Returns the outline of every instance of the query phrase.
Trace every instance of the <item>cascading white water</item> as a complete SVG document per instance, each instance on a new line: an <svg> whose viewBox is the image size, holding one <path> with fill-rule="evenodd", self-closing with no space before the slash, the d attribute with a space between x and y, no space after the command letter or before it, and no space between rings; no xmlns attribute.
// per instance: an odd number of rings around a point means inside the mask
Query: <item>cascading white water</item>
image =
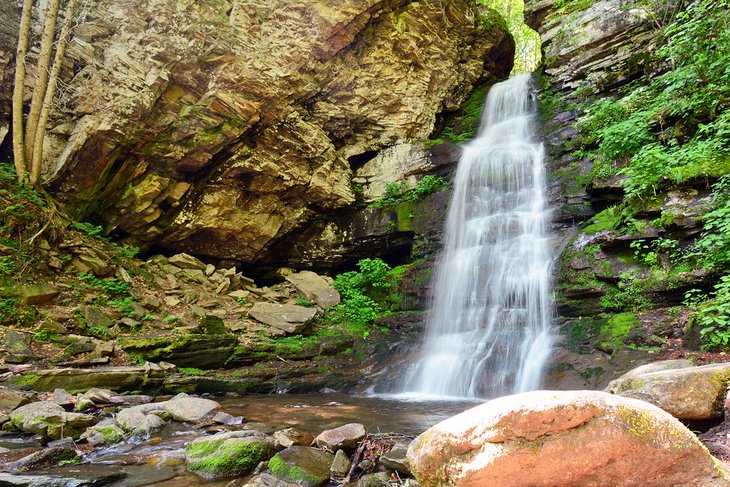
<svg viewBox="0 0 730 487"><path fill-rule="evenodd" d="M429 317L425 346L420 359L407 378L404 389L408 394L485 398L537 389L553 343L551 324L550 277L551 258L546 228L548 219L542 144L534 140L533 126L535 107L531 100L529 75L520 75L493 86L489 92L479 134L464 150L458 166L446 226L444 251L436 271L434 303Z"/></svg>

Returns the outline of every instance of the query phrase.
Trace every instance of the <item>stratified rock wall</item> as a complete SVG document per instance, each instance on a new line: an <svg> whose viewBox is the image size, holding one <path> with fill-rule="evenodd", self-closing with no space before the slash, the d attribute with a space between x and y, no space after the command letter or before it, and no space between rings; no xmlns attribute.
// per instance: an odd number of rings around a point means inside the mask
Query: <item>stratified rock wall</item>
<svg viewBox="0 0 730 487"><path fill-rule="evenodd" d="M53 114L46 149L46 178L53 193L81 217L98 221L140 246L158 243L172 249L244 262L257 261L275 241L311 220L319 212L346 207L354 201L349 159L404 141L424 139L431 133L438 114L459 107L476 84L492 76L506 76L511 66L511 39L498 27L485 27L470 0L347 0L333 4L314 0L293 1L145 0L126 2L116 0L97 4L76 29L66 57L69 65L58 110Z"/></svg>

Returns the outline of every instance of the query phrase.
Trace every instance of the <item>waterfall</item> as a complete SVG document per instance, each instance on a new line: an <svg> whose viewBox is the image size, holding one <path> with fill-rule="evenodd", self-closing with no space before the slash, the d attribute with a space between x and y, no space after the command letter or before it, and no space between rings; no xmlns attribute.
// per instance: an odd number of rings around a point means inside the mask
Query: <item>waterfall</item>
<svg viewBox="0 0 730 487"><path fill-rule="evenodd" d="M478 136L465 147L457 169L445 232L445 246L435 274L433 306L428 319L426 340L422 354L406 379L404 389L408 394L478 398L487 398L539 388L544 367L550 355L553 339L551 327L550 273L551 257L546 227L548 219L542 144L534 140L535 102L531 99L529 75L520 75L493 86L489 92Z"/></svg>

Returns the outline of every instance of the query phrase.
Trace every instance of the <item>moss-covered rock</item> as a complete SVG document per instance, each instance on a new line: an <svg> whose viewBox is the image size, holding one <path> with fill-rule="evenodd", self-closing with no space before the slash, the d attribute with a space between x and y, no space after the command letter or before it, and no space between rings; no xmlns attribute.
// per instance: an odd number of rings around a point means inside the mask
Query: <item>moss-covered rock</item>
<svg viewBox="0 0 730 487"><path fill-rule="evenodd" d="M86 428L97 423L98 419L92 416L83 414L66 412L62 407L50 401L36 402L22 406L10 413L10 419L15 427L22 431L41 435L47 438L56 439L67 437L78 438Z"/></svg>
<svg viewBox="0 0 730 487"><path fill-rule="evenodd" d="M619 395L639 399L656 405L681 420L705 420L721 418L723 414L723 403L727 390L727 385L730 380L730 364L723 363L702 366L677 368L669 370L650 370L644 373L630 372L610 383L606 390Z"/></svg>
<svg viewBox="0 0 730 487"><path fill-rule="evenodd" d="M307 487L316 487L327 481L330 477L330 467L334 459L334 455L305 446L292 446L276 454L268 463L269 469L273 475L285 481L295 483Z"/></svg>
<svg viewBox="0 0 730 487"><path fill-rule="evenodd" d="M188 470L208 480L245 475L251 473L260 462L269 458L274 450L275 439L256 431L238 431L236 432L223 433L197 439L186 447L185 456Z"/></svg>
<svg viewBox="0 0 730 487"><path fill-rule="evenodd" d="M237 343L237 339L234 335L224 334L197 334L172 337L140 338L121 340L120 346L125 352L138 355L146 360L155 362L162 361L170 362L180 367L191 367L204 369L221 367L231 355Z"/></svg>

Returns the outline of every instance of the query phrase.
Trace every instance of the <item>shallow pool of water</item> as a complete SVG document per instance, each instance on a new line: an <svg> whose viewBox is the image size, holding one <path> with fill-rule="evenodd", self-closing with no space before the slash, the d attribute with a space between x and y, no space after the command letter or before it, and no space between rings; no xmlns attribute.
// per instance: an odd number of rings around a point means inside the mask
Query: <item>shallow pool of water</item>
<svg viewBox="0 0 730 487"><path fill-rule="evenodd" d="M332 393L328 394L279 395L262 395L214 398L226 413L246 418L243 427L263 428L269 432L288 427L296 427L315 435L325 430L353 422L363 423L369 433L394 433L414 437L440 421L475 406L479 402L419 400L382 396L356 396ZM184 448L187 443L206 434L205 430L178 423L171 423L152 434L149 439L120 444L95 450L86 457L87 463L44 471L43 473L67 476L97 477L123 471L127 474L126 478L110 485L117 487L136 487L150 485L157 487L191 487L202 486L215 487L228 485L229 479L211 483L185 471Z"/></svg>

